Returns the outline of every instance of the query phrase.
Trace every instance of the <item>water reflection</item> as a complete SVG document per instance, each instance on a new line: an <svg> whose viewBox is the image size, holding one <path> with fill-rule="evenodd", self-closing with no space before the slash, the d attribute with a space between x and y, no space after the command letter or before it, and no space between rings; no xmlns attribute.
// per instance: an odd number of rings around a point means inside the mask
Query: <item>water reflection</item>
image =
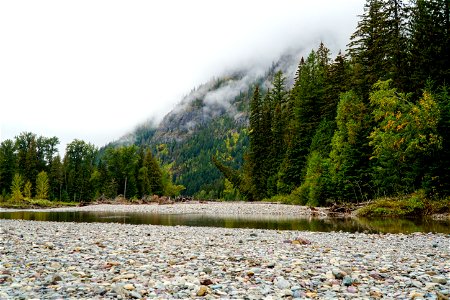
<svg viewBox="0 0 450 300"><path fill-rule="evenodd" d="M332 231L386 233L438 232L443 233L450 233L450 222L446 221L426 220L388 219L324 218L326 219L266 216L219 216L192 214L166 214L132 213L90 212L51 212L29 211L14 211L10 212L0 212L0 218L5 219L17 219L43 221L70 222L108 222L132 224L145 224L175 226L177 225L190 226L218 227L235 228L252 228L282 230L298 230L328 232Z"/></svg>

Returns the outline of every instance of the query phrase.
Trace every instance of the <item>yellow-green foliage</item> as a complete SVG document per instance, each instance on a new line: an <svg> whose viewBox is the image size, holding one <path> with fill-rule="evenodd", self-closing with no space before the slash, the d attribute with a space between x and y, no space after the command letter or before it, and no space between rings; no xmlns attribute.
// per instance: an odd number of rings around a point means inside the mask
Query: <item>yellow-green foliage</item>
<svg viewBox="0 0 450 300"><path fill-rule="evenodd" d="M370 101L374 108L373 113L375 120L379 123L370 134L370 144L373 148L373 158L391 157L399 162L405 162L408 158L418 154L440 148L441 144L441 138L437 133L437 129L440 113L438 104L430 93L425 91L417 104L409 103L407 95L400 93L394 88L390 88L391 80L378 82L374 86L375 91L370 95Z"/></svg>
<svg viewBox="0 0 450 300"><path fill-rule="evenodd" d="M28 199L31 199L31 193L32 185L30 181L27 181L24 186L24 197Z"/></svg>
<svg viewBox="0 0 450 300"><path fill-rule="evenodd" d="M370 204L358 210L357 215L363 217L414 217L425 216L437 213L450 213L450 198L438 200L433 200L427 199L424 190L420 190L412 194L403 197L391 198L384 198L376 200Z"/></svg>
<svg viewBox="0 0 450 300"><path fill-rule="evenodd" d="M49 184L47 173L45 171L41 171L38 175L36 179L36 198L39 199L47 199L48 196Z"/></svg>
<svg viewBox="0 0 450 300"><path fill-rule="evenodd" d="M13 201L19 201L23 200L22 189L23 184L23 180L21 175L16 173L13 178L12 184L11 187L12 196L11 199Z"/></svg>
<svg viewBox="0 0 450 300"><path fill-rule="evenodd" d="M51 201L44 199L24 199L23 201L15 202L0 202L0 207L9 208L23 209L26 208L42 208L57 207L72 206L76 206L80 204L77 202L69 202Z"/></svg>

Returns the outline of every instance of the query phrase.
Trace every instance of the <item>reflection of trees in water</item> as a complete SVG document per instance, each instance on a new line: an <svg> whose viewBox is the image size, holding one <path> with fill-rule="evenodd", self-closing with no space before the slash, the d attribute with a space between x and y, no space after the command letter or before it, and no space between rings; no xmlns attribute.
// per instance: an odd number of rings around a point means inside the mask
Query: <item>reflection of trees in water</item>
<svg viewBox="0 0 450 300"><path fill-rule="evenodd" d="M368 219L362 218L358 221L370 227L379 232L401 233L424 232L433 232L450 233L450 221L441 220L423 219Z"/></svg>
<svg viewBox="0 0 450 300"><path fill-rule="evenodd" d="M236 228L251 228L279 230L292 230L325 232L338 231L348 232L391 233L434 232L450 233L450 222L427 219L386 219L344 218L319 218L307 217L303 218L275 216L271 215L240 216L224 215L220 216L214 215L186 214L161 214L110 212L53 212L31 211L0 212L0 218L7 219L17 219L41 221L72 222L108 222L134 224L145 224L174 226L179 225L192 226Z"/></svg>

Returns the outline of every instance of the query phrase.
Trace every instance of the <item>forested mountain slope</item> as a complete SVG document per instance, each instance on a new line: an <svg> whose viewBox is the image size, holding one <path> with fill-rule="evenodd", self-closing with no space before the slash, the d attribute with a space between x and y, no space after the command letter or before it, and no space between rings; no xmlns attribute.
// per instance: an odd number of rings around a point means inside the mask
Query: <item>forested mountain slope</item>
<svg viewBox="0 0 450 300"><path fill-rule="evenodd" d="M288 75L288 81L292 82L301 51L289 51L265 69L253 68L231 72L213 79L192 90L171 112L167 114L159 124L148 123L137 126L135 130L109 145L113 146L133 144L151 146L159 160L165 165L169 165L175 182L186 187L184 194L208 198L239 197L233 189L226 189L224 178L211 161L211 156L217 156L234 168L240 168L243 163L243 157L248 145L248 138L247 129L248 125L249 101L253 94L253 90L256 85L260 86L263 91L271 87L271 82L276 71L281 70Z"/></svg>
<svg viewBox="0 0 450 300"><path fill-rule="evenodd" d="M152 145L157 156L165 165L169 164L176 183L186 186L185 194L196 194L210 198L243 197L249 201L289 195L290 202L313 205L320 205L336 201L360 201L386 196L399 196L419 191L433 197L444 197L450 195L449 164L449 138L450 111L448 85L450 81L450 3L446 0L423 1L367 0L345 54L340 53L334 57L324 43L304 55L285 55L265 71L243 70L212 80L193 91L153 129L143 131L141 127L121 142ZM221 179L218 169L228 181Z"/></svg>

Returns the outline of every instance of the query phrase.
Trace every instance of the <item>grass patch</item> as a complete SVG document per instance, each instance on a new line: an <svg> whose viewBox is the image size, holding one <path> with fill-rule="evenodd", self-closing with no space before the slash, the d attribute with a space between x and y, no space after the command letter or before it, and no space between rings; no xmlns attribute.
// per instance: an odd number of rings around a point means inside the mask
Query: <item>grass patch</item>
<svg viewBox="0 0 450 300"><path fill-rule="evenodd" d="M24 199L20 201L12 201L0 202L0 207L5 208L23 209L36 208L49 208L60 207L73 206L77 206L80 204L77 202L71 202L53 201L42 199Z"/></svg>
<svg viewBox="0 0 450 300"><path fill-rule="evenodd" d="M276 195L270 198L263 199L262 202L276 203L289 204L299 204L298 201L295 201L295 197L290 194L288 195Z"/></svg>
<svg viewBox="0 0 450 300"><path fill-rule="evenodd" d="M442 199L436 200L426 198L424 191L418 191L410 195L392 198L384 198L378 199L357 211L357 215L361 217L420 217L429 216L435 214L445 214L450 213L450 197Z"/></svg>

